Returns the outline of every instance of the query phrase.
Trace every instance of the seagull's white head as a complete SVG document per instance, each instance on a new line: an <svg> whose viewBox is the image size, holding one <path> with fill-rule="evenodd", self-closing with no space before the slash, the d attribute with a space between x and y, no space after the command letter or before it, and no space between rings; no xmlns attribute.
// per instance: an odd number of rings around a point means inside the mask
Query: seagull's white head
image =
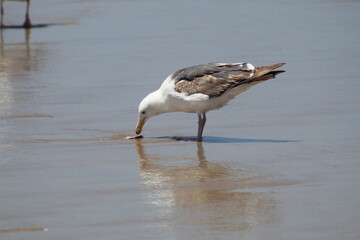
<svg viewBox="0 0 360 240"><path fill-rule="evenodd" d="M161 100L159 91L156 91L151 93L144 98L139 105L138 110L138 121L135 130L136 134L140 134L144 125L147 120L156 115L163 113L162 107L163 105Z"/></svg>

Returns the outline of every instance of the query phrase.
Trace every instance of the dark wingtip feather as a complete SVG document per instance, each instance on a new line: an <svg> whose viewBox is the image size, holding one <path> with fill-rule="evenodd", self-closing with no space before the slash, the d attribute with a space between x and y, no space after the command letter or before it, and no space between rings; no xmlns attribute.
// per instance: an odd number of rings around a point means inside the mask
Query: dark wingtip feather
<svg viewBox="0 0 360 240"><path fill-rule="evenodd" d="M269 72L275 75L286 72L287 71L281 70L278 70L274 71Z"/></svg>

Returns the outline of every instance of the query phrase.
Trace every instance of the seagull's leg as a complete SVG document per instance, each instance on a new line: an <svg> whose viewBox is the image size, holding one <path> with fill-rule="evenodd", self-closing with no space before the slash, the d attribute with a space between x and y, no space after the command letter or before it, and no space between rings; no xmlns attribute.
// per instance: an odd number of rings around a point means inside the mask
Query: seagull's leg
<svg viewBox="0 0 360 240"><path fill-rule="evenodd" d="M198 132L197 141L200 142L202 141L202 135L203 131L206 121L206 117L205 113L201 114L198 114L198 120L199 118L198 125Z"/></svg>
<svg viewBox="0 0 360 240"><path fill-rule="evenodd" d="M202 141L202 118L201 114L198 114L198 130L197 141L200 142Z"/></svg>
<svg viewBox="0 0 360 240"><path fill-rule="evenodd" d="M0 19L1 17L0 22L0 28L3 28L4 27L3 22L4 9L3 6L3 0L0 0L0 6L1 4L0 9L1 7L0 12L0 16L1 14Z"/></svg>
<svg viewBox="0 0 360 240"><path fill-rule="evenodd" d="M27 3L26 12L25 20L23 25L25 28L29 28L31 27L31 23L29 15L30 4L30 0L26 0Z"/></svg>
<svg viewBox="0 0 360 240"><path fill-rule="evenodd" d="M203 121L201 135L203 132L203 131L207 118L206 120L206 115L204 111L203 116Z"/></svg>

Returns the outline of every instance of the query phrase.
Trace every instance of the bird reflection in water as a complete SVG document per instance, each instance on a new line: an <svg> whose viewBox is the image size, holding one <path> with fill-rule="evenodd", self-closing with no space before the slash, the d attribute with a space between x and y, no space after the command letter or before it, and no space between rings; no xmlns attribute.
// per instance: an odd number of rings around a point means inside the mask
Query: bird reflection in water
<svg viewBox="0 0 360 240"><path fill-rule="evenodd" d="M137 140L137 149L140 174L144 188L144 198L154 211L153 220L166 219L168 225L176 225L201 226L202 228L220 231L236 231L247 230L260 225L269 224L275 221L274 212L275 202L269 194L254 189L269 185L267 176L247 176L245 172L220 163L215 163L207 161L202 143L197 142L197 157L188 157L188 153L181 152L179 157L175 153L171 156L162 156L158 154L147 154L144 148L142 140Z"/></svg>
<svg viewBox="0 0 360 240"><path fill-rule="evenodd" d="M6 37L3 30L0 29L0 72L4 72L8 74L17 73L21 71L37 71L39 68L39 63L38 58L43 56L46 50L44 49L45 45L37 43L34 48L30 41L31 35L31 29L24 29L24 41L17 40L12 42L6 41Z"/></svg>
<svg viewBox="0 0 360 240"><path fill-rule="evenodd" d="M21 30L13 30L20 34L4 34L11 32L0 29L0 122L4 124L0 128L0 153L4 149L10 146L11 139L18 134L8 134L17 129L22 129L22 126L16 125L22 123L7 120L14 117L27 118L49 116L45 114L38 115L39 104L34 104L34 98L39 88L43 89L45 84L39 80L37 73L43 69L45 61L42 60L47 56L46 44L40 43L35 44L31 42L31 29L27 29Z"/></svg>
<svg viewBox="0 0 360 240"><path fill-rule="evenodd" d="M30 29L24 29L24 43L5 43L5 39L4 34L2 29L0 29L0 94L0 117L8 115L8 111L11 107L14 98L13 94L14 90L11 83L17 81L13 77L13 75L17 76L22 76L25 74L19 74L19 72L24 72L29 70L29 66L31 66L31 56L30 39Z"/></svg>
<svg viewBox="0 0 360 240"><path fill-rule="evenodd" d="M44 67L43 62L44 64L43 58L47 56L46 44L39 43L33 44L30 39L31 37L31 29L27 29L21 30L25 33L23 38L14 40L13 37L9 40L2 29L0 29L0 91L0 113L0 117L7 117L12 114L14 114L11 110L13 103L20 100L20 99L27 103L31 102L33 96L33 92L36 91L36 87L44 87L43 83L39 82L38 77L33 75ZM29 91L24 91L25 89Z"/></svg>

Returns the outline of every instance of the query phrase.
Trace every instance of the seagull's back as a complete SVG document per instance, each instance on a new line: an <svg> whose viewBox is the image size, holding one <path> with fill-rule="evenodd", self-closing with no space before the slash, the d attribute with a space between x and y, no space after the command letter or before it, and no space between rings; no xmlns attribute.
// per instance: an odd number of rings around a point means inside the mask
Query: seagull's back
<svg viewBox="0 0 360 240"><path fill-rule="evenodd" d="M167 112L189 112L200 113L219 108L223 106L237 95L247 90L252 86L256 84L273 78L278 74L285 71L272 71L284 65L286 63L280 63L262 67L255 67L251 64L247 63L210 63L201 65L193 66L181 69L169 76L164 82L159 90L161 91L166 100Z"/></svg>

